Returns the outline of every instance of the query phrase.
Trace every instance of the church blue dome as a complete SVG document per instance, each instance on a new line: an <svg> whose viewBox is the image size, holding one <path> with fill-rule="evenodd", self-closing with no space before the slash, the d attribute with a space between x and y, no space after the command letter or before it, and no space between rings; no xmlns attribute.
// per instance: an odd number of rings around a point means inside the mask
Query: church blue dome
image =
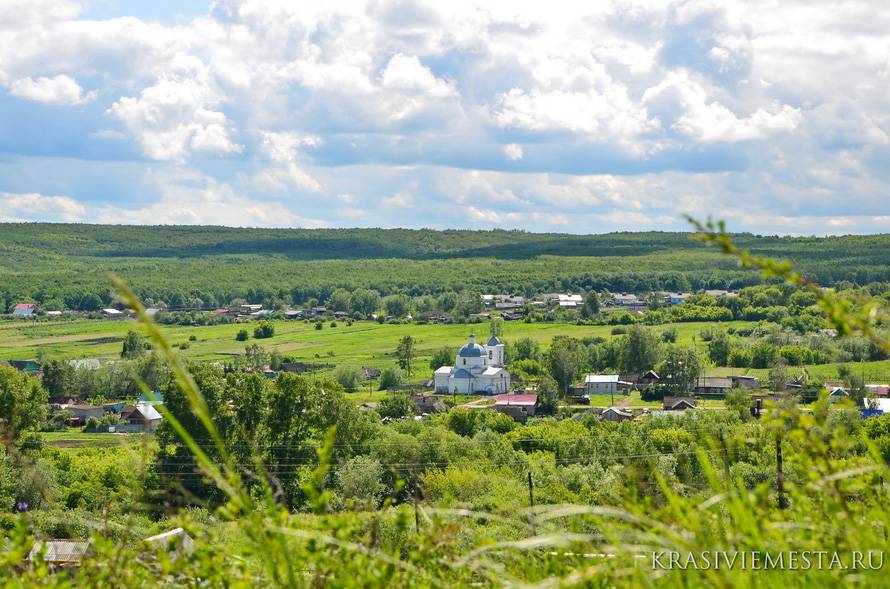
<svg viewBox="0 0 890 589"><path fill-rule="evenodd" d="M471 357L483 357L485 354L485 350L482 346L475 343L468 343L459 349L458 356L466 358Z"/></svg>
<svg viewBox="0 0 890 589"><path fill-rule="evenodd" d="M501 340L497 337L498 336L492 335L490 339L488 340L487 345L490 346L494 346L501 345Z"/></svg>

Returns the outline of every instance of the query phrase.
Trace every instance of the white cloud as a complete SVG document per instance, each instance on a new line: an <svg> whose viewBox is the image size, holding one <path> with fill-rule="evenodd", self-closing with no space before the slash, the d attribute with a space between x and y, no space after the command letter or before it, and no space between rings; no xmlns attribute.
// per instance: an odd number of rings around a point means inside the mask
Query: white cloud
<svg viewBox="0 0 890 589"><path fill-rule="evenodd" d="M524 152L523 148L521 145L514 143L509 143L511 144L506 144L503 148L505 155L511 160L518 160L522 159Z"/></svg>
<svg viewBox="0 0 890 589"><path fill-rule="evenodd" d="M324 221L305 218L294 213L281 203L263 201L249 198L235 191L230 185L210 179L204 179L204 186L198 187L176 184L166 186L160 199L140 208L126 208L110 205L99 208L94 217L98 223L150 224L205 224L237 226L288 227L318 227L327 225Z"/></svg>
<svg viewBox="0 0 890 589"><path fill-rule="evenodd" d="M24 99L51 105L75 106L85 104L96 97L95 91L85 93L83 89L74 78L62 74L51 77L39 77L35 79L28 77L13 81L9 86L10 94Z"/></svg>
<svg viewBox="0 0 890 589"><path fill-rule="evenodd" d="M215 89L203 64L190 61L179 75L161 78L154 85L144 89L139 98L123 97L108 108L108 113L122 122L134 135L146 156L159 160L185 161L193 150L220 155L241 153L243 146L233 142L231 125L225 114L212 109L222 101L219 92Z"/></svg>
<svg viewBox="0 0 890 589"><path fill-rule="evenodd" d="M50 196L34 193L18 193L0 192L0 221L9 222L38 221L73 222L82 220L86 212L86 207L72 198L65 196Z"/></svg>
<svg viewBox="0 0 890 589"><path fill-rule="evenodd" d="M382 75L381 82L383 87L398 90L405 92L418 93L435 98L443 98L456 94L455 89L449 82L436 78L428 67L423 66L417 56L407 56L400 53L393 56L389 61Z"/></svg>

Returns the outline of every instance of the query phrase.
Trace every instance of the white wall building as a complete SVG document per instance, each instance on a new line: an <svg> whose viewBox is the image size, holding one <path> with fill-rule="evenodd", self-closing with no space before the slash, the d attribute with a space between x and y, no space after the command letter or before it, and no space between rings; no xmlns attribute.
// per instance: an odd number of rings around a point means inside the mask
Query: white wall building
<svg viewBox="0 0 890 589"><path fill-rule="evenodd" d="M458 350L454 366L442 366L434 372L434 386L437 393L483 394L501 394L509 391L511 382L510 374L504 369L504 345L496 336L492 336L484 346L477 344L475 336L470 335L467 343Z"/></svg>
<svg viewBox="0 0 890 589"><path fill-rule="evenodd" d="M617 394L619 385L619 374L602 375L598 374L586 375L585 382L585 390L586 394Z"/></svg>

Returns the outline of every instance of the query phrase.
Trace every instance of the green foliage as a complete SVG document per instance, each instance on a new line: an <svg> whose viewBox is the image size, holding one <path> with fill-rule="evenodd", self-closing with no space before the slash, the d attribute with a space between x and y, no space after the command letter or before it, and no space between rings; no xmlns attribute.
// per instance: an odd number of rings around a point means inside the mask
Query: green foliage
<svg viewBox="0 0 890 589"><path fill-rule="evenodd" d="M443 366L450 366L454 357L454 351L449 347L445 346L437 349L433 352L429 364L430 369L435 370Z"/></svg>
<svg viewBox="0 0 890 589"><path fill-rule="evenodd" d="M644 372L655 367L659 359L659 350L658 341L653 333L648 328L638 325L629 327L621 346L619 357L619 368L625 372Z"/></svg>
<svg viewBox="0 0 890 589"><path fill-rule="evenodd" d="M415 341L413 337L409 335L405 335L400 340L395 353L400 368L410 377L412 373L413 362L417 354L415 347Z"/></svg>
<svg viewBox="0 0 890 589"><path fill-rule="evenodd" d="M397 419L408 416L413 415L416 408L408 395L400 393L396 393L387 396L378 403L377 412L383 417L387 417Z"/></svg>
<svg viewBox="0 0 890 589"><path fill-rule="evenodd" d="M584 350L580 341L575 338L563 336L555 336L552 341L548 356L549 367L551 375L564 394L579 376L585 360Z"/></svg>
<svg viewBox="0 0 890 589"><path fill-rule="evenodd" d="M246 329L242 329L237 332L236 337L235 336L236 341L247 341L249 338L249 334L247 330Z"/></svg>
<svg viewBox="0 0 890 589"><path fill-rule="evenodd" d="M130 330L127 334L123 342L121 356L122 358L129 359L139 358L146 353L146 345L145 338L137 332Z"/></svg>
<svg viewBox="0 0 890 589"><path fill-rule="evenodd" d="M338 366L334 372L334 378L343 388L347 392L351 393L359 390L362 384L363 376L361 371L358 367L352 366Z"/></svg>
<svg viewBox="0 0 890 589"><path fill-rule="evenodd" d="M253 335L255 339L264 339L273 337L275 334L275 330L274 323L265 320L260 322L254 329Z"/></svg>
<svg viewBox="0 0 890 589"><path fill-rule="evenodd" d="M0 438L11 444L16 444L29 432L38 429L46 416L47 393L38 380L9 366L0 365Z"/></svg>
<svg viewBox="0 0 890 589"><path fill-rule="evenodd" d="M398 367L389 366L382 370L378 382L379 390L385 390L399 386L403 383L403 377L401 371Z"/></svg>

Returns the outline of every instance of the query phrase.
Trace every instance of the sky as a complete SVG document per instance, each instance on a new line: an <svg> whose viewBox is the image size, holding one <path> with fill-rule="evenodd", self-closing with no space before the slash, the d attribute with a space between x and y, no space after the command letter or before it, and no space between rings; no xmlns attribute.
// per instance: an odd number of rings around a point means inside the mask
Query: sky
<svg viewBox="0 0 890 589"><path fill-rule="evenodd" d="M214 0L0 0L0 220L144 224L201 224L276 227L356 227L503 228L574 233L689 229L683 215L725 219L730 229L761 234L815 235L888 232L890 223L890 3L880 0L598 0L594 2L372 0L368 1Z"/></svg>

